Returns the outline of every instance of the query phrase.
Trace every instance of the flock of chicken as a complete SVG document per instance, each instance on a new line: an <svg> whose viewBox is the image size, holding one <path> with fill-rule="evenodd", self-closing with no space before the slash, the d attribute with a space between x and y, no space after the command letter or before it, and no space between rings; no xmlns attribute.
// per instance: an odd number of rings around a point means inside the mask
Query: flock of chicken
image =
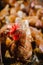
<svg viewBox="0 0 43 65"><path fill-rule="evenodd" d="M6 5L0 12L0 40L3 46L4 45L5 45L5 49L3 50L8 49L10 53L10 56L16 58L18 60L22 60L23 61L24 60L25 61L30 58L33 54L35 52L42 53L43 55L43 6L39 5L37 1L33 0L30 4L28 1L28 0L27 1L21 0L23 1L9 0L3 0L3 2L7 3L4 5ZM5 55L4 51L3 52Z"/></svg>

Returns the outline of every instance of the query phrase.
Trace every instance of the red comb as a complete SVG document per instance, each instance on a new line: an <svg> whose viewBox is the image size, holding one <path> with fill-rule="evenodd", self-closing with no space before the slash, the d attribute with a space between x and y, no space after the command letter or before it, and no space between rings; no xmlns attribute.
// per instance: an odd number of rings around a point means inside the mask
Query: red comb
<svg viewBox="0 0 43 65"><path fill-rule="evenodd" d="M14 27L13 25L11 29L10 27L10 32L7 34L11 35L13 40L18 40L20 35L20 33L15 34L17 33L14 31L18 30L19 26L18 24L14 24Z"/></svg>

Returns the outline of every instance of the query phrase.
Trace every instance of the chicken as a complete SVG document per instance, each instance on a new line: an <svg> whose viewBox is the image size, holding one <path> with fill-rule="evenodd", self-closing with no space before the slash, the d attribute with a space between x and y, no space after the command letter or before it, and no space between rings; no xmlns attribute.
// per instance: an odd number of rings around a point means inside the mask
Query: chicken
<svg viewBox="0 0 43 65"><path fill-rule="evenodd" d="M42 16L43 18L43 8L42 8L38 9L38 10L36 14L40 20Z"/></svg>
<svg viewBox="0 0 43 65"><path fill-rule="evenodd" d="M6 5L5 8L0 11L0 19L3 20L3 18L9 14L9 5Z"/></svg>
<svg viewBox="0 0 43 65"><path fill-rule="evenodd" d="M16 0L3 0L4 3L9 3L10 5L14 4Z"/></svg>
<svg viewBox="0 0 43 65"><path fill-rule="evenodd" d="M41 51L43 54L43 35L40 30L35 29L37 28L30 27L32 36L37 46Z"/></svg>
<svg viewBox="0 0 43 65"><path fill-rule="evenodd" d="M32 46L31 46L31 41L32 41L31 32L28 25L28 20L23 20L22 22L20 22L20 26L18 27L19 23L18 24L16 23L14 24L14 26L12 24L7 25L2 28L1 28L1 33L0 34L4 32L6 32L7 35L7 37L6 37L6 43L5 43L7 47L9 47L10 48L10 51L12 55L15 55L15 58L17 54L17 59L19 57L20 60L22 60L22 57L24 60L26 60L31 57L32 54ZM7 33L7 29L9 30L8 32L10 33ZM12 42L14 40L14 42ZM17 27L15 28L15 27ZM16 31L14 32L14 31ZM9 37L11 37L9 38ZM10 25L10 26L9 25ZM12 27L13 26L13 27ZM11 30L10 30L11 29ZM9 31L10 31L10 32ZM10 38L11 38L11 39ZM18 42L19 41L19 42Z"/></svg>
<svg viewBox="0 0 43 65"><path fill-rule="evenodd" d="M39 20L37 16L28 16L30 17L26 17L29 21L30 26L34 26L39 28L43 28L43 22L40 20Z"/></svg>

